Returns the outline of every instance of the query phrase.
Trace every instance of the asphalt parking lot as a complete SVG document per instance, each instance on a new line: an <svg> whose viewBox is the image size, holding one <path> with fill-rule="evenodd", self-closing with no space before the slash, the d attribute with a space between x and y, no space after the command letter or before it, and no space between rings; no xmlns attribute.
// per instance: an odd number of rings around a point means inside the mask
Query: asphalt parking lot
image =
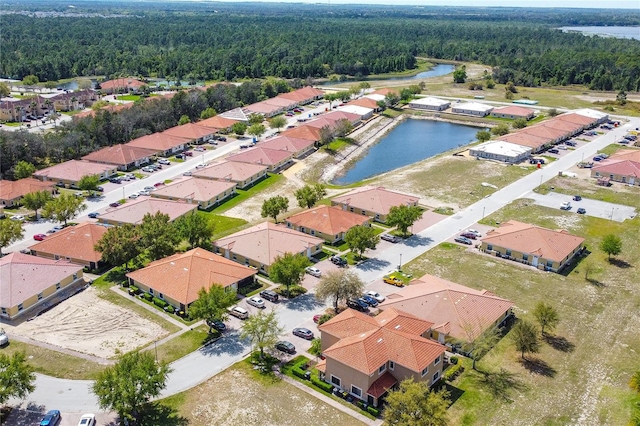
<svg viewBox="0 0 640 426"><path fill-rule="evenodd" d="M584 198L580 201L572 201L573 196L569 195L552 192L546 195L530 192L523 198L530 198L534 200L535 204L552 208L559 209L561 204L566 201L570 201L572 208L568 211L575 213L579 207L586 209L586 215L615 221L622 222L627 219L630 219L636 216L635 208L628 206Z"/></svg>

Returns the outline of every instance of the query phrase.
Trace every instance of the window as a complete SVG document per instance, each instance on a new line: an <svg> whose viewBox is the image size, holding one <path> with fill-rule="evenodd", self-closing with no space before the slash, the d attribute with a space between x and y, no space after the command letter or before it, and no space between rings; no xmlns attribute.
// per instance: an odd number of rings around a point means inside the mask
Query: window
<svg viewBox="0 0 640 426"><path fill-rule="evenodd" d="M149 294L154 295L154 290L151 288L149 288Z"/></svg>
<svg viewBox="0 0 640 426"><path fill-rule="evenodd" d="M435 383L439 378L440 374L439 370L438 372L437 370L433 376L432 383Z"/></svg>
<svg viewBox="0 0 640 426"><path fill-rule="evenodd" d="M494 250L493 249L492 245L490 244L487 245L487 250L490 251Z"/></svg>
<svg viewBox="0 0 640 426"><path fill-rule="evenodd" d="M362 397L362 390L359 388L353 385L352 385L351 389L351 393L355 395L360 398Z"/></svg>
<svg viewBox="0 0 640 426"><path fill-rule="evenodd" d="M422 370L421 375L423 378L428 372L428 366L426 367Z"/></svg>
<svg viewBox="0 0 640 426"><path fill-rule="evenodd" d="M385 371L386 371L386 364L383 364L383 365L379 367L378 373L381 374Z"/></svg>
<svg viewBox="0 0 640 426"><path fill-rule="evenodd" d="M434 364L435 365L436 365L440 362L441 358L441 356L439 356L435 359Z"/></svg>
<svg viewBox="0 0 640 426"><path fill-rule="evenodd" d="M553 267L553 261L551 260L547 260L546 265L548 267Z"/></svg>
<svg viewBox="0 0 640 426"><path fill-rule="evenodd" d="M161 299L165 298L163 297L165 296L161 293L159 293L158 297Z"/></svg>
<svg viewBox="0 0 640 426"><path fill-rule="evenodd" d="M528 254L523 254L522 259L526 261L527 261L529 257Z"/></svg>
<svg viewBox="0 0 640 426"><path fill-rule="evenodd" d="M37 300L41 300L43 297L43 293L39 293L37 296Z"/></svg>
<svg viewBox="0 0 640 426"><path fill-rule="evenodd" d="M6 308L2 307L4 308L1 308L1 313L4 315L8 314L7 313L7 312Z"/></svg>
<svg viewBox="0 0 640 426"><path fill-rule="evenodd" d="M59 284L58 282L56 285L56 290L60 290L61 286L60 282Z"/></svg>
<svg viewBox="0 0 640 426"><path fill-rule="evenodd" d="M339 387L340 387L341 383L341 379L335 376L331 375L331 383Z"/></svg>
<svg viewBox="0 0 640 426"><path fill-rule="evenodd" d="M393 361L389 361L389 368L392 372L394 369L394 367L395 365Z"/></svg>
<svg viewBox="0 0 640 426"><path fill-rule="evenodd" d="M507 256L511 256L512 255L512 251L509 249L507 249L505 253Z"/></svg>
<svg viewBox="0 0 640 426"><path fill-rule="evenodd" d="M23 309L23 305L22 303L18 305L18 311L22 311Z"/></svg>
<svg viewBox="0 0 640 426"><path fill-rule="evenodd" d="M77 273L74 273L73 275L73 279L76 280L78 278Z"/></svg>

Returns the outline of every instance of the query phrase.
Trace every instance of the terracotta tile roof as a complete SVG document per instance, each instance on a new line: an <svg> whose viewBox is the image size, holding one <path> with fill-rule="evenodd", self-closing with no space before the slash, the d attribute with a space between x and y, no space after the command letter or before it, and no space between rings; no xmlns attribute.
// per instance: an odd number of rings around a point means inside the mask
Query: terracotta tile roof
<svg viewBox="0 0 640 426"><path fill-rule="evenodd" d="M382 327L387 329L400 331L411 334L417 335L421 335L430 330L433 325L433 322L428 321L410 313L393 308L388 308L375 317L376 322Z"/></svg>
<svg viewBox="0 0 640 426"><path fill-rule="evenodd" d="M636 162L640 162L640 150L636 149L625 149L616 152L609 157L606 161L615 161L626 160Z"/></svg>
<svg viewBox="0 0 640 426"><path fill-rule="evenodd" d="M483 239L483 243L491 244L516 251L533 255L558 262L562 261L574 251L578 247L584 243L584 238L578 237L570 234L564 230L555 231L533 225L527 224L512 220L501 224L499 228L493 230L487 233Z"/></svg>
<svg viewBox="0 0 640 426"><path fill-rule="evenodd" d="M626 176L640 177L640 162L627 160L612 160L606 159L608 160L598 163L598 165L593 167L592 170L598 172L602 175L608 174L612 174Z"/></svg>
<svg viewBox="0 0 640 426"><path fill-rule="evenodd" d="M272 166L288 161L293 157L294 153L287 151L270 149L260 146L258 146L228 157L227 160L232 161Z"/></svg>
<svg viewBox="0 0 640 426"><path fill-rule="evenodd" d="M106 90L113 90L121 88L132 88L137 89L147 84L142 81L131 78L117 78L119 79L109 80L101 83L100 85L101 89Z"/></svg>
<svg viewBox="0 0 640 426"><path fill-rule="evenodd" d="M293 100L297 102L304 102L311 99L324 96L324 92L322 90L316 89L310 86L305 86L305 87L295 90L291 92L285 93L278 95L278 97L289 99Z"/></svg>
<svg viewBox="0 0 640 426"><path fill-rule="evenodd" d="M379 306L383 313L392 308L398 311L410 313L418 317L436 324L433 329L443 332L457 339L467 341L472 340L503 316L514 304L510 301L496 296L485 290L477 290L428 274L416 280L412 281L410 285L389 296Z"/></svg>
<svg viewBox="0 0 640 426"><path fill-rule="evenodd" d="M351 207L370 211L384 215L388 214L391 207L396 206L418 203L418 198L405 194L388 190L382 187L365 186L353 190L347 193L332 199L332 201L341 204L345 204Z"/></svg>
<svg viewBox="0 0 640 426"><path fill-rule="evenodd" d="M359 106L376 110L376 109L380 108L379 107L376 100L369 98L363 97L349 102L348 101L347 105L352 105Z"/></svg>
<svg viewBox="0 0 640 426"><path fill-rule="evenodd" d="M533 114L534 112L533 110L528 108L517 106L504 106L506 107L497 108L493 109L492 114L500 114L517 116L522 117L527 117Z"/></svg>
<svg viewBox="0 0 640 426"><path fill-rule="evenodd" d="M124 144L118 144L120 145L109 146L82 157L83 160L119 165L127 165L152 156L158 151L154 149L143 148Z"/></svg>
<svg viewBox="0 0 640 426"><path fill-rule="evenodd" d="M298 153L303 152L310 148L314 146L314 141L306 139L297 138L285 136L279 136L260 143L260 146L271 149L287 151L293 153Z"/></svg>
<svg viewBox="0 0 640 426"><path fill-rule="evenodd" d="M61 260L56 261L15 252L0 258L0 307L11 307L16 306L75 273L81 274L83 267Z"/></svg>
<svg viewBox="0 0 640 426"><path fill-rule="evenodd" d="M367 391L366 393L374 397L375 398L379 398L395 385L398 381L388 370L374 382Z"/></svg>
<svg viewBox="0 0 640 426"><path fill-rule="evenodd" d="M203 169L201 169L193 173L193 177L204 177L213 179L226 180L237 182L242 182L264 171L268 168L263 165L230 161L223 161L218 163L215 163Z"/></svg>
<svg viewBox="0 0 640 426"><path fill-rule="evenodd" d="M339 120L348 119L351 123L355 123L361 120L361 116L357 114L352 113L343 111L333 111L323 115L323 118L334 122Z"/></svg>
<svg viewBox="0 0 640 426"><path fill-rule="evenodd" d="M322 359L316 364L315 368L319 371L325 373L326 373L326 359Z"/></svg>
<svg viewBox="0 0 640 426"><path fill-rule="evenodd" d="M319 129L321 129L325 127L332 128L334 127L336 120L330 119L324 117L322 118L316 119L308 122L304 125L311 127Z"/></svg>
<svg viewBox="0 0 640 426"><path fill-rule="evenodd" d="M115 166L95 163L94 162L74 160L70 160L35 172L33 176L40 177L46 177L51 180L62 179L72 181L79 181L82 177L87 176L99 175L107 171L115 169Z"/></svg>
<svg viewBox="0 0 640 426"><path fill-rule="evenodd" d="M544 146L544 145L552 142L552 138L537 136L518 132L510 134L499 137L497 140L511 143L535 149L538 149Z"/></svg>
<svg viewBox="0 0 640 426"><path fill-rule="evenodd" d="M155 133L137 138L127 143L128 146L138 147L156 150L157 152L162 151L167 151L185 144L189 142L189 139L181 137L172 136L164 133Z"/></svg>
<svg viewBox="0 0 640 426"><path fill-rule="evenodd" d="M293 138L298 138L310 140L316 142L320 141L320 129L306 125L302 125L297 127L293 129L289 129L280 134L281 136L285 136Z"/></svg>
<svg viewBox="0 0 640 426"><path fill-rule="evenodd" d="M371 221L369 217L347 211L337 207L331 207L324 205L316 207L288 217L287 222L297 227L303 227L317 231L329 235L337 235L341 233L346 232L354 226L364 225Z"/></svg>
<svg viewBox="0 0 640 426"><path fill-rule="evenodd" d="M543 124L543 123L538 124L518 131L523 134L536 136L547 138L551 140L555 140L566 136L567 132L564 130L559 130Z"/></svg>
<svg viewBox="0 0 640 426"><path fill-rule="evenodd" d="M556 116L554 119L556 120L565 121L582 126L586 126L596 123L597 119L574 113L566 113Z"/></svg>
<svg viewBox="0 0 640 426"><path fill-rule="evenodd" d="M226 129L231 128L234 124L238 122L238 120L235 120L218 116L216 116L197 122L198 125L212 128L217 129Z"/></svg>
<svg viewBox="0 0 640 426"><path fill-rule="evenodd" d="M244 107L245 112L264 115L269 116L274 115L281 111L282 111L283 107L279 105L276 105L272 103L268 103L267 101L260 101L262 102L255 103Z"/></svg>
<svg viewBox="0 0 640 426"><path fill-rule="evenodd" d="M91 262L96 262L100 261L102 257L100 252L96 251L94 247L107 231L108 227L90 222L86 222L75 226L70 226L58 232L48 235L44 240L29 247L30 249L39 253L46 253Z"/></svg>
<svg viewBox="0 0 640 426"><path fill-rule="evenodd" d="M4 180L0 180L0 200L12 200L24 196L25 194L42 191L52 192L50 191L55 188L55 182L47 181L42 181L32 178L25 178L14 181Z"/></svg>
<svg viewBox="0 0 640 426"><path fill-rule="evenodd" d="M380 324L372 317L358 312L352 309L346 309L338 315L332 318L318 327L319 330L323 333L327 333L340 339L376 330L380 328Z"/></svg>
<svg viewBox="0 0 640 426"><path fill-rule="evenodd" d="M205 179L189 178L176 181L168 185L159 188L151 193L152 197L160 196L169 197L180 199L192 199L196 201L208 201L213 199L217 196L226 192L232 190L236 187L236 183L232 182L221 181Z"/></svg>
<svg viewBox="0 0 640 426"><path fill-rule="evenodd" d="M322 239L267 222L259 224L216 241L215 240L214 245L221 248L227 248L233 252L261 263L265 265L270 265L277 256L282 256L285 252L296 253L304 253L309 248L319 245L323 243Z"/></svg>
<svg viewBox="0 0 640 426"><path fill-rule="evenodd" d="M564 132L563 134L568 136L573 133L578 131L580 129L580 125L577 125L568 121L553 119L555 120L549 120L546 122L541 123L544 127L552 129L559 131Z"/></svg>
<svg viewBox="0 0 640 426"><path fill-rule="evenodd" d="M183 125L173 127L163 132L165 134L172 136L183 138L190 140L194 140L199 139L213 135L215 132L215 130L209 127L204 126L192 123L188 123Z"/></svg>
<svg viewBox="0 0 640 426"><path fill-rule="evenodd" d="M112 208L99 216L98 220L106 223L107 220L115 222L128 223L136 225L141 223L145 214L149 213L153 215L159 212L169 215L172 221L198 208L197 204L189 204L182 202L172 201L145 197L130 201L116 208Z"/></svg>
<svg viewBox="0 0 640 426"><path fill-rule="evenodd" d="M177 254L151 263L144 268L127 274L127 276L149 287L162 294L183 304L188 305L198 298L198 292L204 288L208 290L215 283L227 287L244 279L255 275L257 271L210 252L201 248L197 248L186 252Z"/></svg>

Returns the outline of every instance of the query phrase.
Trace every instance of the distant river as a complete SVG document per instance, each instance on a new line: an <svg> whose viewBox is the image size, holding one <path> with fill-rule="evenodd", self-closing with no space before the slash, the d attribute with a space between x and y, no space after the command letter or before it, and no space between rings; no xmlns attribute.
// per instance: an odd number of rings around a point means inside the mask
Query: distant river
<svg viewBox="0 0 640 426"><path fill-rule="evenodd" d="M640 27L636 26L635 27L623 26L586 26L582 27L561 27L560 29L566 32L572 31L573 32L580 32L585 34L607 36L618 38L635 39L640 41Z"/></svg>

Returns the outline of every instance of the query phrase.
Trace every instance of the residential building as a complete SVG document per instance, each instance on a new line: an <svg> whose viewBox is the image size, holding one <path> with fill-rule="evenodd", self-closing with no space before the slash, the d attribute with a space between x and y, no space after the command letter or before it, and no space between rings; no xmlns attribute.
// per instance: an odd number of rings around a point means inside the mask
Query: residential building
<svg viewBox="0 0 640 426"><path fill-rule="evenodd" d="M170 304L175 308L181 311L187 312L189 307L199 296L199 292L204 289L208 291L213 285L219 285L229 291L238 289L253 283L257 271L210 252L201 248L195 248L184 253L180 253L152 262L144 268L126 274L130 285L134 285L144 292L148 293Z"/></svg>
<svg viewBox="0 0 640 426"><path fill-rule="evenodd" d="M77 184L84 176L96 176L101 180L107 179L117 173L117 167L114 165L96 163L87 161L70 160L65 162L43 169L37 171L32 175L36 178L44 182L49 181L54 182L59 186L63 186L78 189Z"/></svg>
<svg viewBox="0 0 640 426"><path fill-rule="evenodd" d="M148 164L157 152L155 149L144 148L125 144L117 144L119 145L108 146L82 157L82 159L91 162L116 166L118 170L127 171L138 168L144 164Z"/></svg>
<svg viewBox="0 0 640 426"><path fill-rule="evenodd" d="M366 108L371 109L375 112L378 112L382 110L378 104L376 100L366 97L362 97L355 100L350 101L345 105L354 105Z"/></svg>
<svg viewBox="0 0 640 426"><path fill-rule="evenodd" d="M596 164L591 170L591 177L596 178L610 178L608 180L630 185L640 186L640 150L622 150L613 154L608 158Z"/></svg>
<svg viewBox="0 0 640 426"><path fill-rule="evenodd" d="M510 119L514 120L521 118L527 120L534 119L535 111L529 108L513 105L508 106L496 108L491 111L491 117Z"/></svg>
<svg viewBox="0 0 640 426"><path fill-rule="evenodd" d="M389 390L402 381L411 378L418 382L425 382L431 386L441 378L444 361L445 347L427 337L433 324L410 314L390 308L373 318L351 309L347 309L320 326L322 345L322 352L325 358L316 365L324 380L346 391L353 396L372 406L378 406Z"/></svg>
<svg viewBox="0 0 640 426"><path fill-rule="evenodd" d="M528 134L524 132L516 132L501 136L495 141L510 143L528 148L530 148L532 153L537 153L555 144L554 140L547 137L539 136L532 134Z"/></svg>
<svg viewBox="0 0 640 426"><path fill-rule="evenodd" d="M161 132L170 136L182 138L196 144L202 144L213 136L216 132L216 130L212 128L193 123L189 123L182 125L173 127L163 132Z"/></svg>
<svg viewBox="0 0 640 426"><path fill-rule="evenodd" d="M84 285L83 272L83 267L63 260L50 260L17 252L13 252L0 258L0 317L10 320L13 320L21 316L35 316L44 305L53 298L69 288Z"/></svg>
<svg viewBox="0 0 640 426"><path fill-rule="evenodd" d="M242 107L238 107L221 113L217 117L233 120L235 122L241 121L240 122L248 123L248 118Z"/></svg>
<svg viewBox="0 0 640 426"><path fill-rule="evenodd" d="M232 126L239 121L234 119L226 118L218 115L204 120L199 121L197 124L200 126L208 127L213 129L217 132L222 131L226 132L230 131Z"/></svg>
<svg viewBox="0 0 640 426"><path fill-rule="evenodd" d="M274 173L290 165L293 159L294 153L287 151L270 149L260 145L259 146L242 151L240 153L232 155L226 158L229 161L248 163L262 165L266 166L268 171Z"/></svg>
<svg viewBox="0 0 640 426"><path fill-rule="evenodd" d="M0 99L0 121L6 121L13 122L25 120L30 115L38 116L44 113L47 109L45 105L48 101L42 96L38 95L34 97L21 99L9 97L7 97Z"/></svg>
<svg viewBox="0 0 640 426"><path fill-rule="evenodd" d="M243 111L248 115L255 114L263 115L265 118L269 118L296 107L298 105L295 101L277 97L275 97L243 107Z"/></svg>
<svg viewBox="0 0 640 426"><path fill-rule="evenodd" d="M572 235L565 230L552 230L511 220L500 224L500 227L488 232L481 242L480 250L487 253L517 261L546 271L558 272L577 255L581 254L584 248L584 238Z"/></svg>
<svg viewBox="0 0 640 426"><path fill-rule="evenodd" d="M465 102L463 103L458 103L454 104L451 108L452 113L482 117L487 116L493 109L493 107L484 104L472 102Z"/></svg>
<svg viewBox="0 0 640 426"><path fill-rule="evenodd" d="M100 83L100 88L104 93L109 94L115 94L133 92L138 92L146 83L142 81L130 77L128 78L121 78L110 80Z"/></svg>
<svg viewBox="0 0 640 426"><path fill-rule="evenodd" d="M94 102L98 100L98 96L94 90L87 89L73 92L69 91L62 92L49 97L50 100L53 101L53 108L58 111L72 111L81 110L91 106ZM46 98L47 94L42 96Z"/></svg>
<svg viewBox="0 0 640 426"><path fill-rule="evenodd" d="M215 252L246 266L251 266L268 275L268 269L276 258L287 253L302 254L310 258L321 251L323 243L322 239L293 230L283 226L279 226L270 222L261 223L213 242Z"/></svg>
<svg viewBox="0 0 640 426"><path fill-rule="evenodd" d="M314 100L321 99L324 95L324 91L308 86L290 92L278 95L279 98L285 99L293 101L298 105L305 105L314 101Z"/></svg>
<svg viewBox="0 0 640 426"><path fill-rule="evenodd" d="M432 97L415 98L409 102L409 107L415 109L434 111L443 111L450 107L451 103L450 101Z"/></svg>
<svg viewBox="0 0 640 426"><path fill-rule="evenodd" d="M306 139L283 136L279 136L259 143L261 147L275 150L286 151L292 153L294 158L301 158L315 151L315 145L314 141Z"/></svg>
<svg viewBox="0 0 640 426"><path fill-rule="evenodd" d="M353 126L358 126L363 118L358 114L353 113L345 111L335 110L322 115L322 119L330 121L335 123L336 121L345 119L349 121ZM310 121L309 124L313 123L313 121Z"/></svg>
<svg viewBox="0 0 640 426"><path fill-rule="evenodd" d="M94 247L101 239L108 229L106 226L90 222L86 222L73 226L69 226L58 232L48 235L44 240L29 247L31 254L35 256L56 260L62 259L72 263L86 267L92 270L97 269L102 264L102 256L100 252L96 251Z"/></svg>
<svg viewBox="0 0 640 426"><path fill-rule="evenodd" d="M245 163L232 161L224 161L212 164L193 173L193 176L197 178L219 180L233 182L237 184L237 188L241 189L245 189L255 184L268 176L267 171L267 166L258 164Z"/></svg>
<svg viewBox="0 0 640 426"><path fill-rule="evenodd" d="M115 226L119 226L126 223L137 225L141 224L143 219L146 214L154 215L158 212L169 215L170 221L173 221L187 214L194 214L198 207L198 204L190 204L183 202L172 201L149 197L142 197L135 200L131 200L121 206L109 209L98 217L98 222Z"/></svg>
<svg viewBox="0 0 640 426"><path fill-rule="evenodd" d="M350 212L337 207L330 207L325 205L321 205L293 215L286 219L286 224L288 228L314 236L321 238L329 243L334 243L343 240L347 231L355 226L370 226L371 222L370 217Z"/></svg>
<svg viewBox="0 0 640 426"><path fill-rule="evenodd" d="M338 205L344 210L371 217L378 222L385 223L386 219L391 207L400 205L417 206L419 198L398 192L388 190L382 187L364 186L332 199L332 205Z"/></svg>
<svg viewBox="0 0 640 426"><path fill-rule="evenodd" d="M235 194L236 182L192 178L181 179L165 186L160 187L151 193L151 197L175 201L183 201L188 204L197 203L198 209L205 210L222 203Z"/></svg>
<svg viewBox="0 0 640 426"><path fill-rule="evenodd" d="M373 115L375 108L369 108L352 104L346 104L345 106L339 107L337 111L343 112L356 115L360 117L360 120L367 120L373 117Z"/></svg>
<svg viewBox="0 0 640 426"><path fill-rule="evenodd" d="M137 138L127 143L129 146L154 150L159 155L167 157L184 150L189 147L189 139L181 137L172 136L165 133L155 133Z"/></svg>
<svg viewBox="0 0 640 426"><path fill-rule="evenodd" d="M441 343L471 342L488 329L501 326L512 314L513 303L486 290L476 290L432 275L426 274L394 293L387 296L386 300L379 305L380 310L385 311L390 308L406 312L434 324L430 331L429 337Z"/></svg>
<svg viewBox="0 0 640 426"><path fill-rule="evenodd" d="M280 134L283 136L288 136L286 137L305 139L318 143L321 138L321 129L316 127L310 126L305 124L294 128L286 130Z"/></svg>
<svg viewBox="0 0 640 426"><path fill-rule="evenodd" d="M0 204L4 207L13 207L21 204L21 200L24 195L35 192L46 191L53 195L57 194L57 190L54 182L49 181L45 182L32 178L25 178L14 181L4 180L0 180Z"/></svg>
<svg viewBox="0 0 640 426"><path fill-rule="evenodd" d="M531 156L532 148L512 143L496 140L495 140L482 143L478 145L472 146L469 150L470 155L479 158L495 160L512 164L517 164L527 159Z"/></svg>

